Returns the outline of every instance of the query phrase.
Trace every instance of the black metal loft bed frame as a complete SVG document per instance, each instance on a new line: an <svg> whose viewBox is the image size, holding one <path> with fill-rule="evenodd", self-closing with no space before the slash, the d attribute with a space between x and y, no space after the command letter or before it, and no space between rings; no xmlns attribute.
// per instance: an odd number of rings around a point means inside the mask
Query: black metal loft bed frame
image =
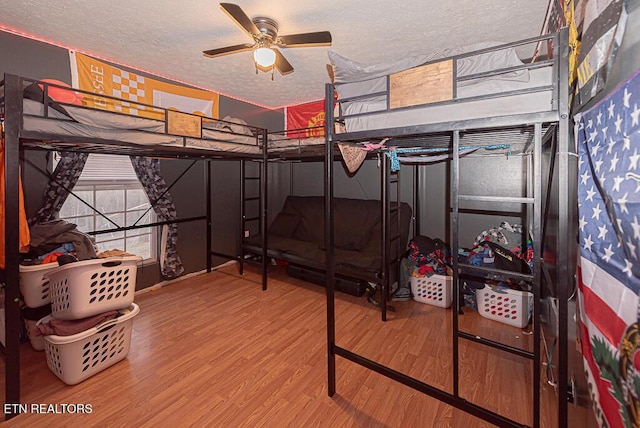
<svg viewBox="0 0 640 428"><path fill-rule="evenodd" d="M212 232L211 191L212 187L211 160L235 160L258 159L262 161L263 173L266 177L268 153L266 129L251 127L255 138L255 144L262 148L258 153L224 152L196 148L161 145L139 145L131 142L52 133L25 129L23 118L23 90L27 84L38 81L5 73L4 80L0 83L1 95L0 112L4 113L5 155L5 170L6 178L4 207L5 217L5 268L3 274L3 281L5 285L5 345L1 353L5 362L5 403L10 404L20 404L20 348L19 335L20 329L19 248L19 168L22 150L70 151L124 155L153 156L174 159L192 159L193 161L186 169L169 187L173 186L198 160L208 162L204 170L206 211L205 215L143 225L147 227L175 223L205 221L207 259L206 268L209 273L212 269L212 256L219 256L230 259L243 260L238 255L225 255L212 251ZM58 120L48 115L49 103L44 103L44 119ZM104 232L130 230L140 226L114 228ZM267 261L266 250L263 256L263 272L266 277ZM260 200L261 212L266 213L266 197ZM48 99L47 90L50 84L42 83L44 99ZM261 220L262 228L267 219L265 214ZM16 415L9 413L5 417L9 419ZM116 98L103 96L116 101ZM263 249L266 247L266 234Z"/></svg>
<svg viewBox="0 0 640 428"><path fill-rule="evenodd" d="M553 66L553 104L549 111L494 117L476 119L336 134L333 128L334 121L341 121L345 116L335 116L332 102L326 103L325 192L325 223L327 323L328 395L333 396L336 391L336 356L342 357L498 426L523 426L517 422L466 400L459 393L458 343L463 340L470 341L531 360L533 364L533 427L540 427L540 376L541 354L540 349L541 329L540 314L543 214L543 190L550 191L551 186L557 186L558 200L557 272L554 278L559 306L558 335L558 420L561 427L567 423L568 370L567 361L567 310L568 288L572 281L569 264L567 247L571 241L569 220L571 199L568 185L570 148L569 143L568 66L568 32L563 28L559 33L529 39L502 46L516 46L529 43L553 41L553 58L544 62ZM460 263L454 256L453 291L453 392L447 392L374 361L336 344L334 220L332 216L334 168L332 160L335 142L358 144L362 142L392 139L393 144L401 145L403 138L410 137L413 145L423 137L444 134L453 154L451 181L453 248L459 248L458 232L460 208L460 201L485 201L523 204L533 215L534 268L531 276L476 267ZM458 315L460 309L459 288L460 275L466 273L490 273L496 273L531 283L534 298L533 313L533 348L531 352L467 333L459 330ZM473 131L499 132L515 128L527 128L532 131L533 161L533 194L525 197L494 197L460 194L460 159L459 150L462 137ZM542 188L542 146L551 141L553 149L548 190ZM333 100L337 85L327 84L325 94L325 100ZM389 228L384 227L382 240L384 248L389 238ZM386 320L386 293L383 293L382 310ZM424 145L429 144L429 138L424 138ZM555 167L558 176L553 178Z"/></svg>

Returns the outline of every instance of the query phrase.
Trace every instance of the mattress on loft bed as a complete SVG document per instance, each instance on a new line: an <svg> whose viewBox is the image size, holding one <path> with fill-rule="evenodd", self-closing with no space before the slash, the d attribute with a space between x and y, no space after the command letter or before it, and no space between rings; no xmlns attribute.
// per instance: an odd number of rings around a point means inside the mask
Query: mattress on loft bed
<svg viewBox="0 0 640 428"><path fill-rule="evenodd" d="M513 47L473 55L473 51L495 47L498 43L481 43L456 50L448 50L404 59L391 64L365 66L330 52L329 57L334 70L336 89L342 99L383 92L387 95L371 96L341 103L341 113L345 118L346 131L351 132L432 124L500 116L552 111L553 68L549 65L539 68L527 68L492 76L457 82L455 102L424 104L395 110L388 109L387 77L427 64L443 63L457 55L466 54L473 56L456 59L457 77L525 65L517 56ZM541 88L534 92L498 96L498 94L513 91L531 90ZM495 94L495 97L478 100L464 100L468 98ZM368 113L354 118L347 116ZM451 75L448 79L453 79L453 71Z"/></svg>
<svg viewBox="0 0 640 428"><path fill-rule="evenodd" d="M52 107L47 108L48 119L44 117L44 105L40 102L29 99L23 99L23 106L24 130L38 132L53 135L83 137L116 141L142 145L157 145L182 146L219 151L225 151L247 153L260 153L261 149L257 144L256 139L250 128L239 124L236 130L228 131L221 129L221 125L215 122L205 123L202 130L203 139L177 136L165 134L165 121L114 113L107 111L59 104L67 114L61 112Z"/></svg>
<svg viewBox="0 0 640 428"><path fill-rule="evenodd" d="M261 153L261 149L257 144L251 128L242 123L239 119L225 118L238 122L228 130L214 129L224 127L223 123L210 122L203 125L203 139L188 138L165 134L165 121L114 113L102 110L84 108L66 104L62 106L67 115L51 107L47 109L48 118L44 118L44 107L42 103L29 99L23 99L24 130L57 135L82 137L111 140L142 145L161 145L187 147L217 151L243 153ZM324 144L324 138L290 138L280 135L268 135L269 150L284 151L310 145Z"/></svg>

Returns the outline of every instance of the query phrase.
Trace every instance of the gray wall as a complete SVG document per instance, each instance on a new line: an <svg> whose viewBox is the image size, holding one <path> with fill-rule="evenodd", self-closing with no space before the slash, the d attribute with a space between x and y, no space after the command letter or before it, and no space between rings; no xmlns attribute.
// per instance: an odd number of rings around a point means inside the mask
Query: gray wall
<svg viewBox="0 0 640 428"><path fill-rule="evenodd" d="M0 74L10 73L36 79L51 78L71 83L68 50L0 31ZM239 210L239 161L212 160L212 203L214 226L212 234L214 251L236 255L240 225ZM205 180L206 161L198 161L178 182L174 182L188 167L193 162L188 160L161 160L161 171L168 185L173 185L170 192L176 206L179 219L206 215ZM185 267L185 273L200 271L206 267L206 223L201 221L178 224L178 251ZM281 131L284 121L283 110L269 110L220 95L219 117L231 116L241 118L251 125ZM27 165L23 165L24 188L27 214L32 215L40 208L43 190L48 180L44 175ZM143 266L138 275L138 288L147 287L163 280L157 262ZM46 152L26 151L24 156L44 170L49 164ZM226 261L214 257L214 265Z"/></svg>

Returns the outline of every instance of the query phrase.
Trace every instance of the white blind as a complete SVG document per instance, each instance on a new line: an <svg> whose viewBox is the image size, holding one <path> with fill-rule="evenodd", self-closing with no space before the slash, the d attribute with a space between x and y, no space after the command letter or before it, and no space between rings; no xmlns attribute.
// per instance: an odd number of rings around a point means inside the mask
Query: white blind
<svg viewBox="0 0 640 428"><path fill-rule="evenodd" d="M79 179L84 182L133 182L137 183L138 179L131 163L129 156L102 154L90 154Z"/></svg>

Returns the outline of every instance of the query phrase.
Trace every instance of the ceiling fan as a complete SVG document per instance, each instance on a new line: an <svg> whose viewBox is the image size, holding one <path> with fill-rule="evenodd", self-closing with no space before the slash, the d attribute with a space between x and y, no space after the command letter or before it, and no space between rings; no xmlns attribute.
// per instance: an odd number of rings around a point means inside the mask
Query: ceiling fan
<svg viewBox="0 0 640 428"><path fill-rule="evenodd" d="M278 25L276 21L267 17L258 16L250 19L238 5L229 3L220 3L221 8L241 27L253 38L253 43L247 43L203 51L204 55L208 57L216 57L239 52L254 50L254 60L257 74L258 70L267 71L273 71L275 67L283 76L294 71L293 67L276 47L284 48L297 47L330 46L332 39L330 32L325 31L278 36Z"/></svg>

